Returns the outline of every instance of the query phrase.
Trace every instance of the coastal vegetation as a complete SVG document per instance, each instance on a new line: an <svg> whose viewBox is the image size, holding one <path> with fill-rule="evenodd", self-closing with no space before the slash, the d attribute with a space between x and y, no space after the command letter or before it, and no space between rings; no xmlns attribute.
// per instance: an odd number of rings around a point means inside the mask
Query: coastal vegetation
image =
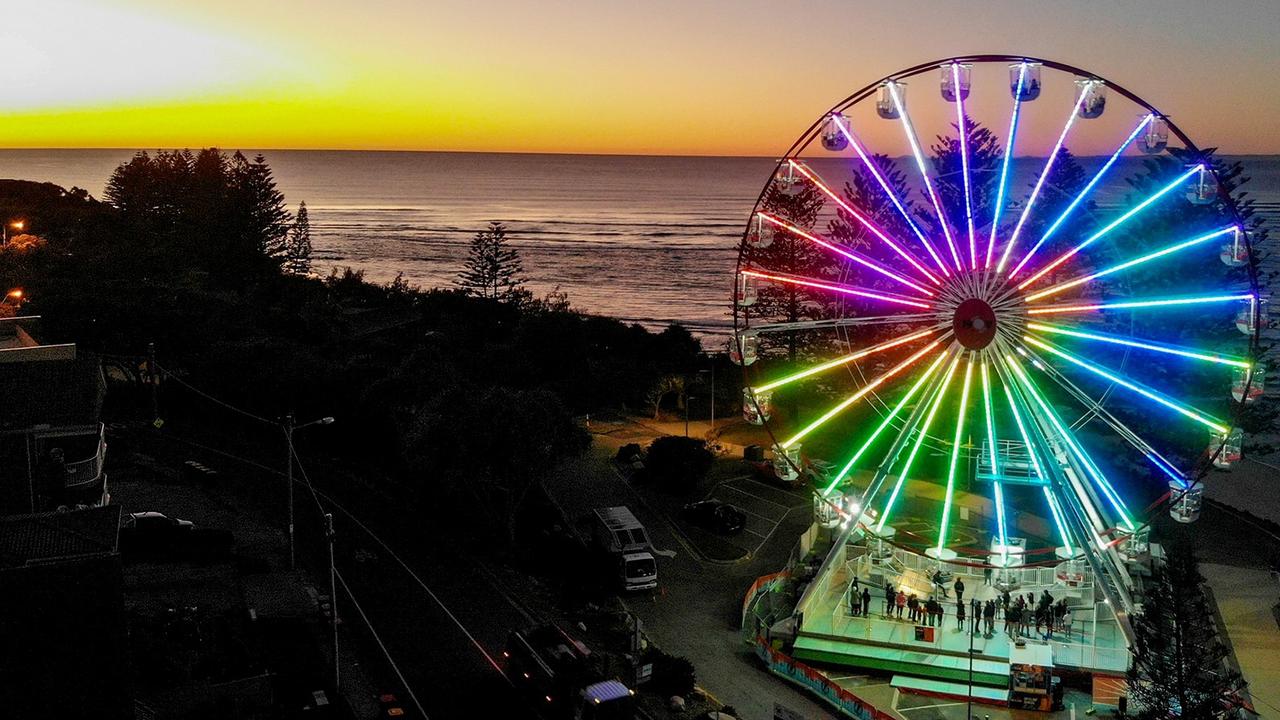
<svg viewBox="0 0 1280 720"><path fill-rule="evenodd" d="M655 334L637 325L572 312L563 293L532 299L513 273L497 284L508 295L478 296L458 290L420 290L402 279L379 285L347 267L322 276L305 272L311 233L305 207L290 215L265 160L212 150L139 154L114 172L103 203L79 189L20 181L0 181L0 205L10 217L23 217L40 241L0 251L0 286L24 289L24 313L41 315L45 342L74 342L138 378L151 344L162 372L156 401L165 432L225 440L247 455L273 460L279 434L196 394L192 389L265 418L335 416L334 428L317 434L309 453L359 470L382 490L419 505L450 508L437 516L501 546L509 543L515 514L539 476L560 459L584 449L589 440L574 417L611 408L642 408L648 388L661 377L686 371L698 362L699 343L679 325ZM112 391L107 405L110 420L149 420L150 388L141 382ZM492 243L501 225L481 232Z"/></svg>

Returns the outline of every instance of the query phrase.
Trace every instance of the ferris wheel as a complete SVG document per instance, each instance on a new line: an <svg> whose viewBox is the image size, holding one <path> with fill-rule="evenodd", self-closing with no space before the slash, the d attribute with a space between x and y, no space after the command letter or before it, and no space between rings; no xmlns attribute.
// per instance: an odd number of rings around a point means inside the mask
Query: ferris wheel
<svg viewBox="0 0 1280 720"><path fill-rule="evenodd" d="M1094 73L1048 60L1003 55L959 57L917 65L865 86L816 119L780 160L757 201L741 241L735 279L733 359L744 367L743 416L769 433L775 473L783 479L812 478L819 513L828 523L935 559L1001 569L1038 563L1075 564L1109 579L1108 596L1128 608L1122 566L1147 550L1147 525L1164 508L1180 523L1197 519L1206 475L1241 459L1241 417L1264 389L1258 337L1267 315L1248 226L1230 192L1237 180L1151 103ZM1041 533L1030 530L1032 516L1045 519Z"/></svg>

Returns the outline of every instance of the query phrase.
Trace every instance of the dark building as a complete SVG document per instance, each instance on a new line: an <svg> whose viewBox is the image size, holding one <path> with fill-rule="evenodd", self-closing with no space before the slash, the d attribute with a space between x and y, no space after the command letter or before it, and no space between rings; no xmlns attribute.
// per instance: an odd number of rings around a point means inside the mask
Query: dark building
<svg viewBox="0 0 1280 720"><path fill-rule="evenodd" d="M0 644L0 716L11 718L134 718L134 709L130 692L121 563L117 550L120 508L112 506L60 512L0 517Z"/></svg>
<svg viewBox="0 0 1280 720"><path fill-rule="evenodd" d="M78 358L75 344L41 345L35 338L39 317L0 318L0 452L0 516L106 504L109 499L104 465L106 446L100 415L106 387L100 362Z"/></svg>

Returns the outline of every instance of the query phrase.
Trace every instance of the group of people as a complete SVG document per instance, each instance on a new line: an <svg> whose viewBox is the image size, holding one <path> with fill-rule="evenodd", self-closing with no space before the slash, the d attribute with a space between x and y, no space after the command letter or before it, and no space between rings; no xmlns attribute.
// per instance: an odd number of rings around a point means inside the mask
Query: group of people
<svg viewBox="0 0 1280 720"><path fill-rule="evenodd" d="M1056 601L1046 588L1037 601L1034 593L1012 595L1006 590L999 599L964 601L965 586L962 579L957 578L954 584L956 631L968 631L989 638L994 636L997 615L1005 619L1004 632L1012 639L1022 636L1030 636L1030 628L1034 625L1036 635L1051 640L1055 631L1071 633L1072 615L1065 598ZM884 604L883 617L902 620L905 612L908 621L914 624L942 627L945 613L944 604L935 597L921 598L887 582L883 589ZM870 615L871 593L855 576L850 587L850 610L852 615L866 617ZM944 598L951 598L944 585L941 589Z"/></svg>

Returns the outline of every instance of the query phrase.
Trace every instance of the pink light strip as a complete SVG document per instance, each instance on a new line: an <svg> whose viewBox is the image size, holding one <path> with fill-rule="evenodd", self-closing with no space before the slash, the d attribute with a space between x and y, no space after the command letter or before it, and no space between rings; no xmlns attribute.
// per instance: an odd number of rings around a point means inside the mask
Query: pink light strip
<svg viewBox="0 0 1280 720"><path fill-rule="evenodd" d="M923 309L932 309L934 305L907 298L867 290L851 286L830 283L804 278L766 273L754 270L742 270L741 274L773 281L810 287L902 305Z"/></svg>
<svg viewBox="0 0 1280 720"><path fill-rule="evenodd" d="M939 268L945 277L950 275L949 271L932 245L925 236L903 205L879 169L850 130L837 121L837 125L870 173L873 175L889 199L923 245ZM839 203L842 201L828 191L829 196ZM937 284L937 279L930 277Z"/></svg>
<svg viewBox="0 0 1280 720"><path fill-rule="evenodd" d="M798 227L766 213L760 212L759 216L770 223L786 230L828 250L881 274L928 296L933 296L934 292L903 277L856 253L846 250L831 242L814 235Z"/></svg>
<svg viewBox="0 0 1280 720"><path fill-rule="evenodd" d="M790 161L794 169L805 177L873 234L889 246L929 280L935 284L941 284L939 279L927 270L908 252L881 230L864 215L853 207L831 189L808 167L794 161ZM946 269L931 248L927 247L945 273Z"/></svg>
<svg viewBox="0 0 1280 720"><path fill-rule="evenodd" d="M951 68L959 137L961 152L967 228L971 265L972 269L976 270L978 266L976 253L975 232L972 207L969 160L962 88L960 84L959 63L952 63Z"/></svg>

